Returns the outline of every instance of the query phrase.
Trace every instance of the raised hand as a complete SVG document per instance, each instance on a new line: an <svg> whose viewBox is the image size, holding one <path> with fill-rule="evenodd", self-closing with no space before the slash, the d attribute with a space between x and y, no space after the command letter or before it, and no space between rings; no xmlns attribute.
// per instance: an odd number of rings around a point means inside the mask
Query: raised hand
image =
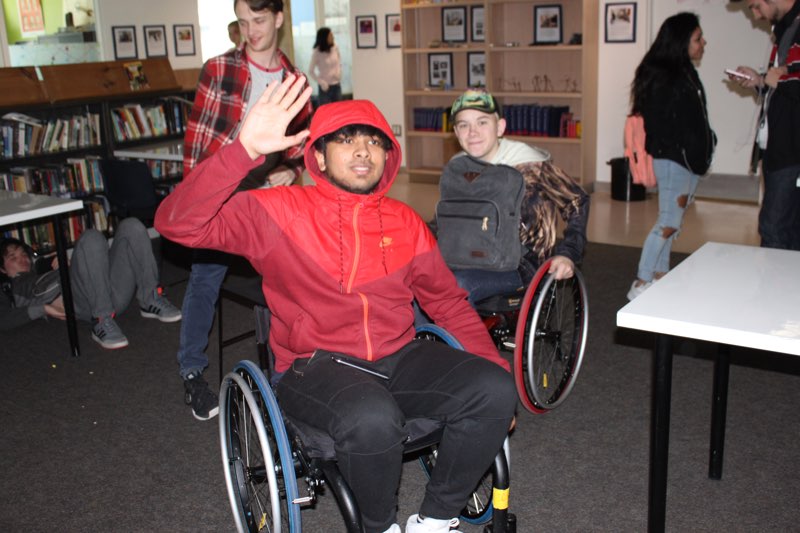
<svg viewBox="0 0 800 533"><path fill-rule="evenodd" d="M252 159L263 155L282 151L303 141L309 134L309 130L303 130L295 135L287 136L286 131L291 121L305 105L312 93L312 89L309 85L302 91L306 77L290 75L282 82L275 81L269 84L264 93L248 113L239 134L239 140Z"/></svg>

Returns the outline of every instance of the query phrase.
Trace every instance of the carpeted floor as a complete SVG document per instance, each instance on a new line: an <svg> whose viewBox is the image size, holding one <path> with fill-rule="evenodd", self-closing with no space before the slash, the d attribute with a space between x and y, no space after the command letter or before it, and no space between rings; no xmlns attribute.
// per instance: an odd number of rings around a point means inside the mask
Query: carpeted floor
<svg viewBox="0 0 800 533"><path fill-rule="evenodd" d="M81 358L68 358L66 329L61 322L40 322L10 333L0 333L0 480L0 531L121 531L220 532L233 530L221 468L217 421L197 422L182 401L182 387L175 362L179 325L151 322L128 310L118 320L132 343L126 350L104 351L90 340L87 327L80 327ZM511 508L518 518L518 532L637 532L646 530L651 354L652 336L615 328L615 312L626 303L625 297L638 257L639 249L591 244L583 268L588 283L591 303L590 331L585 363L573 393L565 404L547 415L532 415L520 409L512 444ZM723 479L715 482L706 478L713 346L683 340L674 364L667 523L668 531L783 532L797 530L800 519L800 419L800 359L733 349ZM325 533L344 530L331 494L325 494L316 508L303 511L304 531ZM425 479L415 462L407 463L400 494L400 519L416 511ZM165 261L164 280L173 283L169 296L180 305L186 272ZM233 304L226 306L226 327L229 331L250 326L252 311ZM226 350L226 366L243 357L256 357L248 341ZM216 346L210 348L209 380L217 379ZM461 525L466 533L481 531L477 526Z"/></svg>

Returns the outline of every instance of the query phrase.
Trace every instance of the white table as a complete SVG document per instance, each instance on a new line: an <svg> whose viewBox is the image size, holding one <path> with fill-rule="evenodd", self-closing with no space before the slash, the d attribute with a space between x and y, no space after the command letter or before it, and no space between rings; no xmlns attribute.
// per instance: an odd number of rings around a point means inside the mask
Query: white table
<svg viewBox="0 0 800 533"><path fill-rule="evenodd" d="M73 305L66 250L60 216L65 213L82 210L84 206L81 200L59 198L51 196L0 190L0 227L43 218L49 218L54 225L63 301L65 309L71 352L74 357L80 354L77 333L77 328Z"/></svg>
<svg viewBox="0 0 800 533"><path fill-rule="evenodd" d="M651 430L648 531L664 531L666 503L667 469L672 363L672 337L683 337L719 343L721 348L715 362L709 466L709 478L721 479L729 367L729 347L733 345L800 356L800 252L715 243L707 243L637 298L617 312L617 326L656 333Z"/></svg>

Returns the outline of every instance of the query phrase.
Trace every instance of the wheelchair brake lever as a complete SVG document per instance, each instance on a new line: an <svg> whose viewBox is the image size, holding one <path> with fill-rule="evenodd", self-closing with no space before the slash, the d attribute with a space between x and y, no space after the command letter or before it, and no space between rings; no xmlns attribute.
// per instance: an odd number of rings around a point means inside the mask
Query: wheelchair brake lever
<svg viewBox="0 0 800 533"><path fill-rule="evenodd" d="M353 362L335 354L331 354L330 356L332 360L336 363L353 368L360 371L367 373L385 380L389 380L389 376Z"/></svg>

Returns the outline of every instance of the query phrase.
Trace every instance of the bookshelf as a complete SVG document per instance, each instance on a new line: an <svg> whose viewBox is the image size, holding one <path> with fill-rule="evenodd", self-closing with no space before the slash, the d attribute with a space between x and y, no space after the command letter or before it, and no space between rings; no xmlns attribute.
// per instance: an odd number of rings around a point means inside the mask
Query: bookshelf
<svg viewBox="0 0 800 533"><path fill-rule="evenodd" d="M0 83L15 90L2 91L0 98L0 189L82 199L86 206L83 214L70 216L64 226L68 241L73 242L87 226L107 230L106 214L107 202L103 199L104 183L100 163L101 158L113 158L117 152L152 151L156 153L179 153L190 105L189 94L177 80L166 58L17 68L0 68ZM52 250L52 228L20 225L0 228L1 233L21 238L38 249ZM174 178L181 166L156 163L152 166L156 178Z"/></svg>
<svg viewBox="0 0 800 533"><path fill-rule="evenodd" d="M596 145L597 89L598 5L592 0L468 0L445 2L418 0L402 0L404 101L406 117L406 167L411 181L437 183L444 165L460 148L444 117L453 100L477 80L501 102L508 125L506 137L528 143L548 150L556 163L588 190L593 186ZM551 8L559 5L561 38L557 44L534 44L534 8ZM443 26L443 19L454 13L457 20L464 16L463 29ZM464 41L446 42L445 38L454 36ZM452 83L441 83L449 77ZM581 40L572 39L578 33Z"/></svg>

